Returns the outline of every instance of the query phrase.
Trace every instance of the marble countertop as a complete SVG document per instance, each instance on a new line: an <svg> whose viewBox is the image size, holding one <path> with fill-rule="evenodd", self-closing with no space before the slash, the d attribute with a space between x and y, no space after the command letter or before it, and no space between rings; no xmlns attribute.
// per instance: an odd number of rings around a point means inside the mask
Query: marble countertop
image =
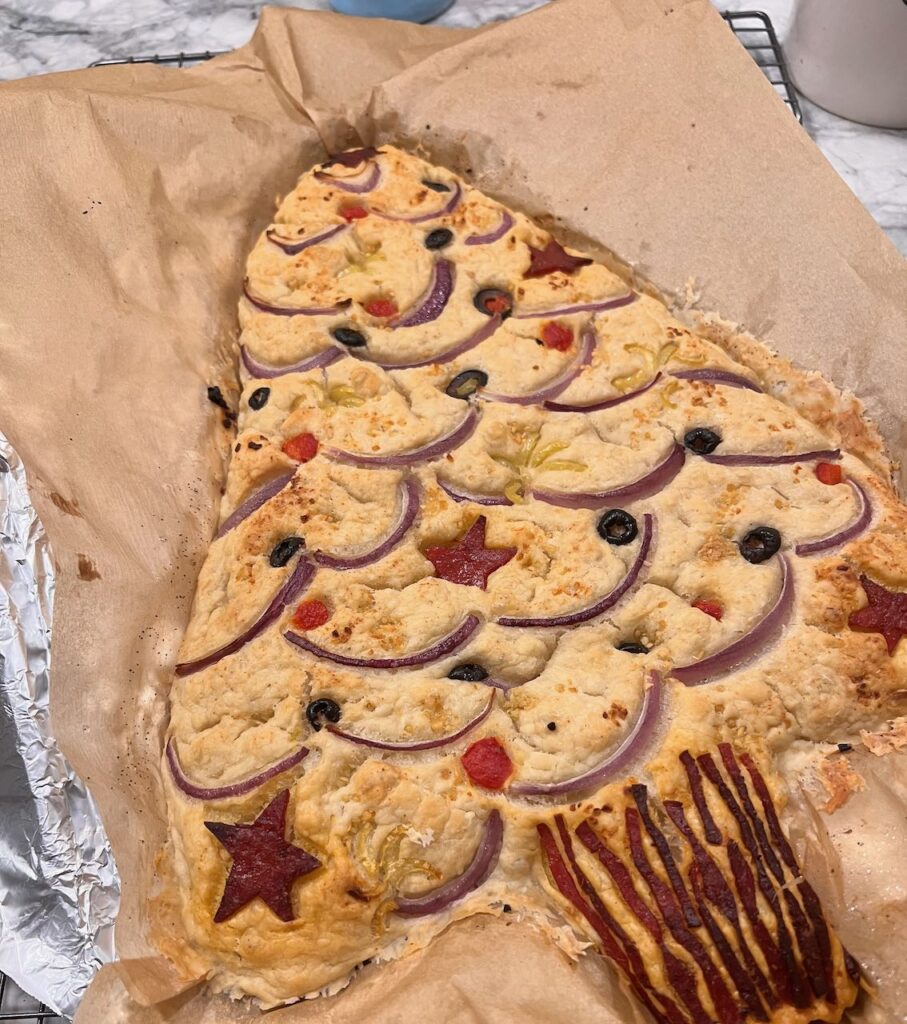
<svg viewBox="0 0 907 1024"><path fill-rule="evenodd" d="M9 0L0 7L0 80L81 67L97 60L140 54L232 49L249 38L262 3L257 0ZM884 130L855 124L828 113L803 99L804 124L821 150L902 252L907 256L907 131ZM543 0L458 0L437 22L466 28L509 17L539 5ZM721 10L763 9L770 15L782 42L789 23L792 0L714 0ZM327 8L328 0L281 0L290 7Z"/></svg>

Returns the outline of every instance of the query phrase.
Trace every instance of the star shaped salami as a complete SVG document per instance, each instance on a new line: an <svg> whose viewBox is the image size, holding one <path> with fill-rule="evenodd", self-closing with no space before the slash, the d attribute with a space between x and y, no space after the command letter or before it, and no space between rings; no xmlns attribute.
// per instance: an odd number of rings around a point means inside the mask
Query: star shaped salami
<svg viewBox="0 0 907 1024"><path fill-rule="evenodd" d="M451 546L438 546L425 549L425 556L433 563L438 577L451 582L467 586L475 586L485 590L491 574L509 562L517 552L517 548L506 548L490 549L485 546L487 520L485 516L480 516L461 539Z"/></svg>
<svg viewBox="0 0 907 1024"><path fill-rule="evenodd" d="M317 858L285 839L285 820L290 791L284 789L251 824L230 824L219 822L203 822L208 829L228 851L233 859L220 904L214 917L216 923L223 922L255 898L259 898L283 921L294 920L291 898L291 888L296 879L318 868L321 864Z"/></svg>
<svg viewBox="0 0 907 1024"><path fill-rule="evenodd" d="M590 258L574 256L568 253L564 249L556 240L552 239L543 249L538 249L528 246L530 253L530 266L524 274L525 279L543 276L558 270L569 274L581 267L593 263Z"/></svg>
<svg viewBox="0 0 907 1024"><path fill-rule="evenodd" d="M868 606L852 613L849 618L848 623L851 629L882 634L886 642L889 655L893 655L895 649L901 637L907 634L907 593L891 591L871 580L866 575L860 575L860 582L868 600Z"/></svg>

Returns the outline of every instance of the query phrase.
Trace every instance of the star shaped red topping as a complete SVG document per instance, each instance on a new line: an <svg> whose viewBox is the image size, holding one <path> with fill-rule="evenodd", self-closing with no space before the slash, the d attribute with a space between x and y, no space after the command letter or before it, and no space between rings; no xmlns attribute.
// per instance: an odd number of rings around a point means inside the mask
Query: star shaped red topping
<svg viewBox="0 0 907 1024"><path fill-rule="evenodd" d="M425 556L433 563L438 577L451 582L467 586L475 586L485 590L491 574L509 562L517 552L517 548L504 548L490 549L485 547L486 517L480 516L461 539L453 545L432 547L425 550Z"/></svg>
<svg viewBox="0 0 907 1024"><path fill-rule="evenodd" d="M227 850L233 859L220 904L214 918L215 923L223 922L255 898L259 898L283 921L294 920L290 891L295 880L319 867L321 861L301 848L285 840L285 820L290 791L284 789L261 813L252 824L232 824L205 821L205 826Z"/></svg>
<svg viewBox="0 0 907 1024"><path fill-rule="evenodd" d="M895 649L901 637L907 634L907 593L891 591L871 580L866 575L860 575L860 582L868 600L868 606L852 613L849 618L848 623L851 629L882 634L886 642L889 655L893 655Z"/></svg>
<svg viewBox="0 0 907 1024"><path fill-rule="evenodd" d="M531 258L529 267L523 276L529 278L544 276L554 271L559 270L569 274L581 267L592 263L592 259L585 257L579 257L568 254L556 240L552 239L543 249L536 249L531 246L529 248Z"/></svg>

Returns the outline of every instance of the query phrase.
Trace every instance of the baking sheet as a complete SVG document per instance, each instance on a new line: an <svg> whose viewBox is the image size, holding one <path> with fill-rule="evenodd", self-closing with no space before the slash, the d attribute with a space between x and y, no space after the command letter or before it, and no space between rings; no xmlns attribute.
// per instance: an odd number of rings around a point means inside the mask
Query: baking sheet
<svg viewBox="0 0 907 1024"><path fill-rule="evenodd" d="M145 902L164 832L157 772L169 680L199 565L211 534L229 435L204 393L209 383L235 395L235 308L246 251L301 168L344 145L388 141L417 148L571 239L607 245L670 294L698 288L701 303L769 338L784 353L860 391L895 452L904 450L907 422L902 412L907 326L907 271L903 261L804 134L707 0L562 0L514 21L470 33L267 8L251 45L187 73L140 65L73 73L3 85L0 124L16 142L4 163L0 200L7 244L0 248L1 423L31 469L32 493L59 559L53 721L61 745L98 800L123 879L116 945L126 964L103 969L79 1013L79 1021L227 1021L255 1014L179 988L146 940ZM609 1020L608 971L592 957L577 968L526 931L487 921L457 927L425 954L362 978L339 998L278 1011L284 1020L463 1021L547 1020ZM844 440L871 450L871 433L855 406ZM153 1008L128 1005L121 981ZM815 406L827 405L828 393L816 383Z"/></svg>

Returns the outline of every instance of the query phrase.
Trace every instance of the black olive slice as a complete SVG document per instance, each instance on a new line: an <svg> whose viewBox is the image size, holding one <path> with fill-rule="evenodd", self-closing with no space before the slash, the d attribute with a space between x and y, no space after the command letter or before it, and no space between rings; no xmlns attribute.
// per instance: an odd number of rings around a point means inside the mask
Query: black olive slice
<svg viewBox="0 0 907 1024"><path fill-rule="evenodd" d="M297 551L304 546L304 542L303 538L296 536L289 536L278 542L272 550L269 557L269 562L271 566L276 568L285 566Z"/></svg>
<svg viewBox="0 0 907 1024"><path fill-rule="evenodd" d="M452 230L445 228L439 228L430 232L426 237L424 241L425 247L430 250L438 250L444 248L452 242L454 236Z"/></svg>
<svg viewBox="0 0 907 1024"><path fill-rule="evenodd" d="M447 678L458 681L473 682L479 682L488 678L488 672L482 665L475 663L464 663L452 669Z"/></svg>
<svg viewBox="0 0 907 1024"><path fill-rule="evenodd" d="M306 709L306 716L310 724L315 731L320 731L326 721L335 724L340 721L342 714L341 708L337 702L328 698L319 698L309 703Z"/></svg>
<svg viewBox="0 0 907 1024"><path fill-rule="evenodd" d="M271 387L260 387L253 391L249 398L248 402L249 408L257 411L264 407L268 402L270 395Z"/></svg>
<svg viewBox="0 0 907 1024"><path fill-rule="evenodd" d="M498 315L505 319L511 315L513 306L512 296L508 292L495 288L487 288L479 291L474 298L474 307L487 316Z"/></svg>
<svg viewBox="0 0 907 1024"><path fill-rule="evenodd" d="M689 430L684 437L684 443L686 448L696 454L705 455L712 453L722 441L720 434L710 428L700 427Z"/></svg>
<svg viewBox="0 0 907 1024"><path fill-rule="evenodd" d="M599 520L597 526L597 532L607 543L617 546L625 545L632 542L638 536L638 527L636 519L629 513L621 509L611 509L604 513Z"/></svg>
<svg viewBox="0 0 907 1024"><path fill-rule="evenodd" d="M779 531L772 527L760 526L748 532L739 543L739 549L742 556L750 563L757 564L764 562L777 553L781 546L782 539Z"/></svg>
<svg viewBox="0 0 907 1024"><path fill-rule="evenodd" d="M627 653L634 654L645 654L649 653L649 648L639 642L626 641L617 645L617 650Z"/></svg>
<svg viewBox="0 0 907 1024"><path fill-rule="evenodd" d="M332 336L341 344L347 347L353 348L365 346L367 342L365 336L359 331L355 329L347 327L336 327L331 332Z"/></svg>
<svg viewBox="0 0 907 1024"><path fill-rule="evenodd" d="M443 183L434 181L427 179L422 179L421 183L426 187L438 193L446 193L450 191L450 186Z"/></svg>
<svg viewBox="0 0 907 1024"><path fill-rule="evenodd" d="M468 369L455 376L449 383L445 389L447 395L454 398L466 400L488 383L488 375L483 371L476 369Z"/></svg>

